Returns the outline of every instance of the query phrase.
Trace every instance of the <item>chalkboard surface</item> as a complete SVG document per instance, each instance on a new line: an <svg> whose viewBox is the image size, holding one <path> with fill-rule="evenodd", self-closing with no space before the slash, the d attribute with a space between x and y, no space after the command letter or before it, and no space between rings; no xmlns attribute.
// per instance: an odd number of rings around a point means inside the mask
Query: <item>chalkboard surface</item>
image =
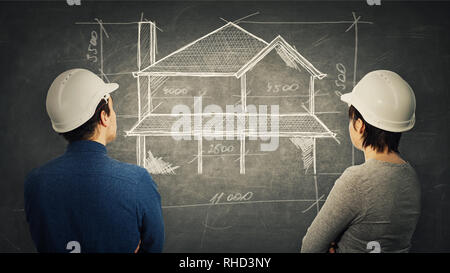
<svg viewBox="0 0 450 273"><path fill-rule="evenodd" d="M336 180L347 167L364 162L363 155L352 149L347 130L347 106L339 100L339 94L348 92L364 74L377 69L393 70L403 76L415 90L417 104L415 128L402 136L400 152L417 169L422 185L422 214L412 241L412 252L433 252L450 251L450 225L449 110L449 73L450 64L449 21L450 4L443 2L383 2L380 6L370 6L364 1L338 2L304 2L300 1L272 2L222 2L81 1L81 5L69 6L66 1L44 2L0 2L0 42L1 76L0 123L3 129L0 135L0 252L35 252L23 209L23 181L28 172L64 152L67 143L52 130L45 108L46 93L51 82L60 72L77 67L90 69L107 81L119 83L120 89L112 95L119 123L117 140L106 147L112 158L146 167L158 185L161 196L166 229L165 252L297 252L301 246L301 240ZM174 120L169 115L176 105L184 105L193 114L201 98L202 111L214 104L225 112L227 106L254 105L259 115L266 108L268 114L278 105L281 137L273 151L262 150L263 145L271 142L270 134L253 139L234 130L230 139L197 139L194 128L180 141L165 133ZM248 115L242 126L252 126Z"/></svg>

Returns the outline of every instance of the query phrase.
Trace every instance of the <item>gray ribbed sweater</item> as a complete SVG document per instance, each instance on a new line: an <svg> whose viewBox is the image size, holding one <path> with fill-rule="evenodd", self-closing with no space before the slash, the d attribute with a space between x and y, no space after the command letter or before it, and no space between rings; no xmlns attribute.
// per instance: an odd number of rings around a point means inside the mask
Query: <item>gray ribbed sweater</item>
<svg viewBox="0 0 450 273"><path fill-rule="evenodd" d="M331 242L336 242L338 246L337 252L369 252L373 249L368 247L368 243L373 241L381 246L381 252L409 252L411 238L414 232L420 213L420 185L416 173L409 163L399 164L384 162L373 159L369 159L363 164L347 168L335 183L324 204L303 238L301 252L327 252Z"/></svg>

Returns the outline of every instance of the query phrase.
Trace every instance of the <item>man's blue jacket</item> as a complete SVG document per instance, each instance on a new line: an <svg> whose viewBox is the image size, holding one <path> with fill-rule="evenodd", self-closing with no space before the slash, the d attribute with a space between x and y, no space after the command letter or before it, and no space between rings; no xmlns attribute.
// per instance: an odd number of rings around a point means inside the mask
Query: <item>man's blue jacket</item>
<svg viewBox="0 0 450 273"><path fill-rule="evenodd" d="M164 225L163 221L160 196L155 183L145 169L138 166L117 161L109 157L105 146L98 142L82 140L70 143L63 155L30 172L26 178L24 191L26 216L29 224L32 238L39 252L69 252L73 251L90 252L134 252L140 242L140 250L147 252L162 252L164 240Z"/></svg>

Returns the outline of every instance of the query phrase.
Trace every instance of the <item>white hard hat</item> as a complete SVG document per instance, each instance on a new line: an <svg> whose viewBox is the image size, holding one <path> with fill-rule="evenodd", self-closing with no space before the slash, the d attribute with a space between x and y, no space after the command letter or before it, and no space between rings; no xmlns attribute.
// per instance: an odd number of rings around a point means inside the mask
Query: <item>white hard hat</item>
<svg viewBox="0 0 450 273"><path fill-rule="evenodd" d="M348 93L341 96L341 100L355 107L361 114L366 122L382 130L393 132L403 132L411 129L415 123L415 114L416 102L414 92L407 82L394 72L385 70L377 70L369 73L364 76L353 89L351 93Z"/></svg>
<svg viewBox="0 0 450 273"><path fill-rule="evenodd" d="M47 112L51 120L53 129L57 132L61 133L68 132L80 126L90 119L94 114L97 106L100 101L109 97L109 94L120 86L116 83L106 83L99 77L91 71L84 69L71 69L60 74L52 83L48 91L46 101L46 106Z"/></svg>

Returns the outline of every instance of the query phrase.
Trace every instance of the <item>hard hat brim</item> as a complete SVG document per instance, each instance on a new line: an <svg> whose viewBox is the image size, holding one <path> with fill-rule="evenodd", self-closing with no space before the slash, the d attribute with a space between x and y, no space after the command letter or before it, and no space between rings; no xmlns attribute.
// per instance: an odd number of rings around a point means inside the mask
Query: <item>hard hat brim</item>
<svg viewBox="0 0 450 273"><path fill-rule="evenodd" d="M348 104L349 107L352 103L352 93L347 93L340 96L342 97L340 97L341 101L342 101Z"/></svg>
<svg viewBox="0 0 450 273"><path fill-rule="evenodd" d="M116 83L109 83L105 84L106 86L105 90L107 93L111 93L115 91L119 88L119 85Z"/></svg>

